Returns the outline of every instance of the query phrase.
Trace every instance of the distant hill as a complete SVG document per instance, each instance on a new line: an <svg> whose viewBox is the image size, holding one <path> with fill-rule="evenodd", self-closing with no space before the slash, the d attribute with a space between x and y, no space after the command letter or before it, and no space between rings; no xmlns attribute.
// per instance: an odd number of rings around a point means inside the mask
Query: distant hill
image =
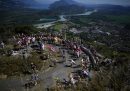
<svg viewBox="0 0 130 91"><path fill-rule="evenodd" d="M23 0L24 4L29 8L40 9L46 9L50 6L47 4L40 3L34 0Z"/></svg>
<svg viewBox="0 0 130 91"><path fill-rule="evenodd" d="M130 11L130 7L123 7L125 6L117 5L103 4L87 4L87 5L79 3L73 0L60 0L55 2L51 4L40 3L35 0L0 0L0 10L6 10L15 9L13 10L24 8L32 8L41 9L45 9L49 7L51 9L66 6L70 6L74 5L80 7L78 6L82 7L81 6L83 7L84 6L89 9L93 9L97 8L98 9L103 9L101 10L105 9L114 10L112 9L116 10L125 9L127 8L128 11L128 8L129 8Z"/></svg>
<svg viewBox="0 0 130 91"><path fill-rule="evenodd" d="M79 3L73 0L61 0L57 1L51 4L49 8L51 10L55 12L55 13L62 14L66 14L77 13L81 13L85 11L85 7L83 6Z"/></svg>
<svg viewBox="0 0 130 91"><path fill-rule="evenodd" d="M39 3L34 0L0 0L0 10L13 10L27 8L41 9L45 9L49 7L49 5L45 4L43 4Z"/></svg>
<svg viewBox="0 0 130 91"><path fill-rule="evenodd" d="M17 9L25 7L24 3L22 2L20 1L22 0L1 0L0 3L0 10L6 10Z"/></svg>

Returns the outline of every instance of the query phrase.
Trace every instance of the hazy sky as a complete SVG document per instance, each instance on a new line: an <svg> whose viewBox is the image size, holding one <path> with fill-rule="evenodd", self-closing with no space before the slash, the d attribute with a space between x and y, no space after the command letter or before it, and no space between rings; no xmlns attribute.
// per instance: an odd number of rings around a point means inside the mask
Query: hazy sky
<svg viewBox="0 0 130 91"><path fill-rule="evenodd" d="M130 0L74 0L76 1L88 4L110 4L123 5L130 5ZM51 3L55 1L59 1L57 0L35 0L41 3Z"/></svg>

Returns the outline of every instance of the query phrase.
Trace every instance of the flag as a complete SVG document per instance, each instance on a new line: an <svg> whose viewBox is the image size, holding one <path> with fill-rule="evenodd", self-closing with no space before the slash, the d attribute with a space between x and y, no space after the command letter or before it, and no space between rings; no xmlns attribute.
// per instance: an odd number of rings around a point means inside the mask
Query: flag
<svg viewBox="0 0 130 91"><path fill-rule="evenodd" d="M50 45L48 45L48 49L51 51L56 52L56 48L54 46Z"/></svg>

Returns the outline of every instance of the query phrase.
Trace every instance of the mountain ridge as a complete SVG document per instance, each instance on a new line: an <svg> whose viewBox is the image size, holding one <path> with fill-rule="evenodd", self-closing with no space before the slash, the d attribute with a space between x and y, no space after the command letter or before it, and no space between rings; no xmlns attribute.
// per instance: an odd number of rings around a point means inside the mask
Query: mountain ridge
<svg viewBox="0 0 130 91"><path fill-rule="evenodd" d="M57 1L51 4L49 8L57 8L62 6L71 5L79 5L79 3L73 0L61 0Z"/></svg>
<svg viewBox="0 0 130 91"><path fill-rule="evenodd" d="M87 8L94 8L105 7L105 8L109 7L113 7L114 9L115 5L117 7L124 7L126 6L118 5L104 4L85 4L77 2L73 0L61 0L55 1L55 2L50 4L40 3L34 0L0 0L0 10L6 10L10 9L8 10L12 9L27 8L42 9L47 9L51 7L54 8L51 6L57 7L55 6L60 7L58 6L72 5L85 6Z"/></svg>

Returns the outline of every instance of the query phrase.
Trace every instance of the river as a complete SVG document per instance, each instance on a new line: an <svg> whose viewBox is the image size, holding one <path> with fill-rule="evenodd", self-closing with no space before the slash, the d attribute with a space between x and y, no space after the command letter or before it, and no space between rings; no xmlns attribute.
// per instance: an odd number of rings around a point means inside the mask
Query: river
<svg viewBox="0 0 130 91"><path fill-rule="evenodd" d="M51 19L56 21L54 21L43 23L35 24L34 26L38 28L47 28L53 26L56 22L60 21L63 22L67 21L67 18L65 17L70 16L83 16L90 15L95 12L97 12L97 10L92 10L94 11L88 11L84 13L78 14L64 15L59 15L59 20ZM44 19L39 19L42 20Z"/></svg>

